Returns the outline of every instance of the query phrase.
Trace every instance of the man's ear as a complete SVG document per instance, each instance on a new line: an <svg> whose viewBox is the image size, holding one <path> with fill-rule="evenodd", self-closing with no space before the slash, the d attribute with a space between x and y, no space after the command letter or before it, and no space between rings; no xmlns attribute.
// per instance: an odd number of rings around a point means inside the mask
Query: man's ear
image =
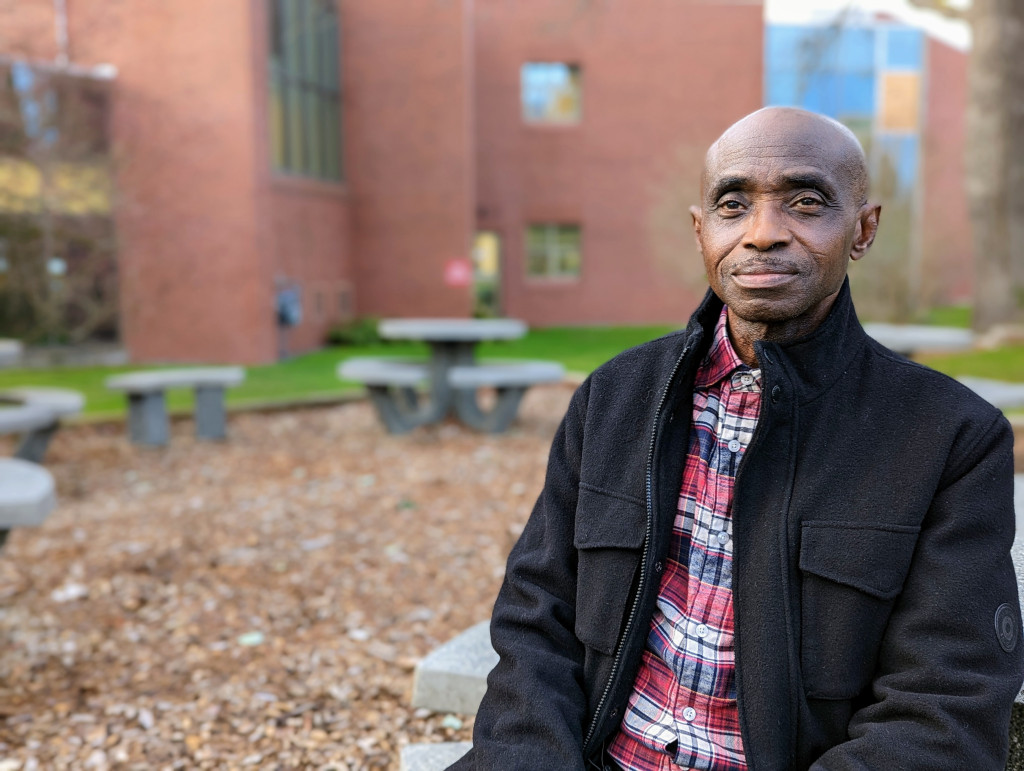
<svg viewBox="0 0 1024 771"><path fill-rule="evenodd" d="M703 252L701 243L702 221L703 210L698 206L694 205L689 207L689 211L691 215L693 223L695 239L698 251L703 256Z"/></svg>
<svg viewBox="0 0 1024 771"><path fill-rule="evenodd" d="M865 203L858 212L855 234L850 254L851 260L859 260L865 255L875 239L879 224L881 209L881 204Z"/></svg>

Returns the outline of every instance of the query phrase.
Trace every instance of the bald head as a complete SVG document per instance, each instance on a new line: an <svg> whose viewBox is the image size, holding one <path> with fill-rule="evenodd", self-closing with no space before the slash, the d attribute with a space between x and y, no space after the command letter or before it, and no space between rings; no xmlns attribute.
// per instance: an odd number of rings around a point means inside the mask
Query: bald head
<svg viewBox="0 0 1024 771"><path fill-rule="evenodd" d="M853 132L841 123L823 115L792 107L766 107L750 114L731 125L707 151L702 178L702 197L708 193L710 180L738 157L753 150L767 155L774 154L780 158L789 155L806 155L816 158L821 165L832 169L838 182L855 205L859 206L867 201L869 178L864 151Z"/></svg>
<svg viewBox="0 0 1024 771"><path fill-rule="evenodd" d="M868 178L864 153L854 135L844 126L824 116L793 108L766 108L747 116L729 128L708 150L702 180L702 204L691 208L697 242L711 288L727 307L730 337L741 358L749 365L756 361L756 340L790 341L810 333L823 321L843 286L849 262L864 257L877 231L880 207L867 202Z"/></svg>

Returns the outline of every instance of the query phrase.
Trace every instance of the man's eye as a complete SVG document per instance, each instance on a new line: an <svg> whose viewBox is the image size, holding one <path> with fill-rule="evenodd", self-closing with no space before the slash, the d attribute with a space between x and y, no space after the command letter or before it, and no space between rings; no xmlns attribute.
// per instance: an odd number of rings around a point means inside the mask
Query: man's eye
<svg viewBox="0 0 1024 771"><path fill-rule="evenodd" d="M721 202L720 207L729 210L734 211L738 210L742 208L742 204L738 201L734 200L728 200Z"/></svg>
<svg viewBox="0 0 1024 771"><path fill-rule="evenodd" d="M814 206L818 206L822 204L821 200L815 197L809 196L803 196L796 200L797 205L807 207Z"/></svg>

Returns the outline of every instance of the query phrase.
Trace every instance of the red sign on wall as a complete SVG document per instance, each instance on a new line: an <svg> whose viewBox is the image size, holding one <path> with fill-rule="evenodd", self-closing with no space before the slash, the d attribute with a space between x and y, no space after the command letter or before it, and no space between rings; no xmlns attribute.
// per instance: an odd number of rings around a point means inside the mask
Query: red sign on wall
<svg viewBox="0 0 1024 771"><path fill-rule="evenodd" d="M446 286L453 287L467 287L471 285L472 281L472 265L470 260L462 258L448 260L445 264L444 271L444 282Z"/></svg>

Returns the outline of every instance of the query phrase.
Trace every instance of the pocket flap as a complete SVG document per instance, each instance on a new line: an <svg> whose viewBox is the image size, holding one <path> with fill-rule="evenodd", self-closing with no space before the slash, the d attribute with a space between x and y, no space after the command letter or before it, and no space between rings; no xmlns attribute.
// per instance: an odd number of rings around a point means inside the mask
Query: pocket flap
<svg viewBox="0 0 1024 771"><path fill-rule="evenodd" d="M881 599L891 599L901 592L916 543L919 528L898 525L870 526L859 523L808 522L803 524L799 563L801 570L841 584L849 586Z"/></svg>
<svg viewBox="0 0 1024 771"><path fill-rule="evenodd" d="M581 549L594 548L640 548L644 541L646 526L646 507L638 503L608 494L581 487L576 510L574 546Z"/></svg>

